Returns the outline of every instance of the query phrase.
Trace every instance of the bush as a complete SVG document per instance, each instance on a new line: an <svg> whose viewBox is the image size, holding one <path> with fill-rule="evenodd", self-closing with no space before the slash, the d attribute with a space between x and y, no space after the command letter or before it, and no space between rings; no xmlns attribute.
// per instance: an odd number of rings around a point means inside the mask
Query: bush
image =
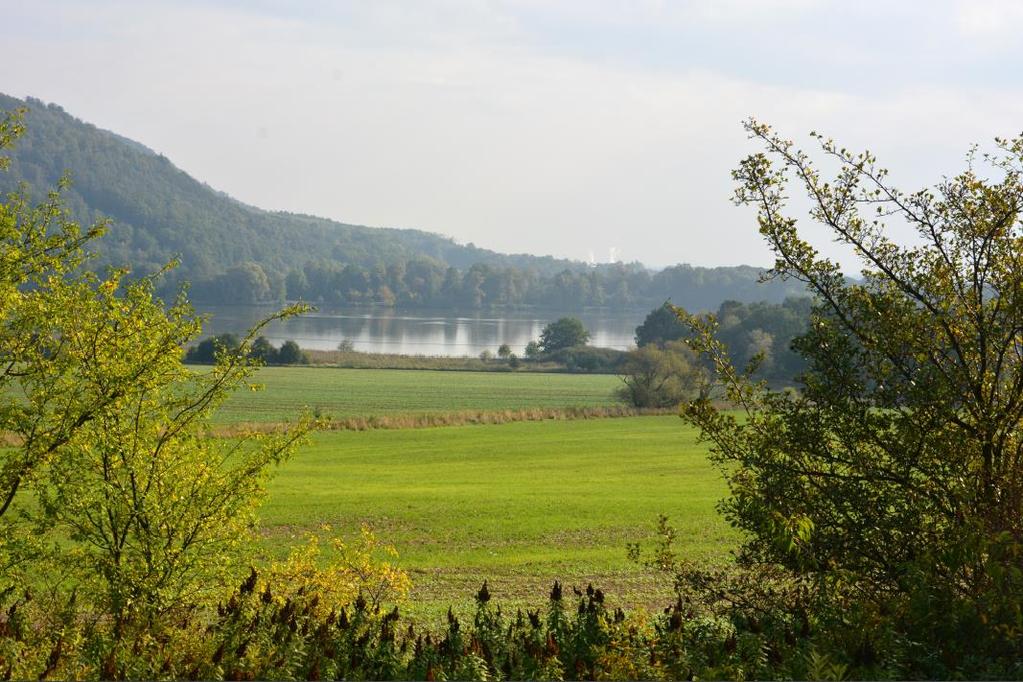
<svg viewBox="0 0 1023 682"><path fill-rule="evenodd" d="M631 615L608 605L604 592L591 586L570 590L555 582L544 607L513 612L501 610L485 581L475 596L475 614L464 621L449 610L445 628L421 633L412 623L403 623L398 605L390 608L360 593L344 602L333 599L346 591L330 589L338 575L342 584L362 574L343 565L317 569L314 553L299 552L285 565L269 571L253 571L212 611L198 610L185 617L158 623L149 631L131 630L122 634L123 644L105 654L105 640L115 626L108 622L85 623L73 604L48 615L37 598L20 597L1 604L0 652L17 650L17 657L3 659L11 676L19 678L54 677L60 678L325 679L431 680L436 679L535 679L540 680L651 679L806 677L806 644L787 638L788 624L765 621L756 633L736 616L710 614L681 599L653 616ZM60 621L61 629L40 629L41 621ZM821 662L815 670L831 670Z"/></svg>
<svg viewBox="0 0 1023 682"><path fill-rule="evenodd" d="M218 352L232 353L236 351L240 344L237 336L231 333L226 333L206 338L196 345L188 348L184 358L186 362L202 364L210 364L214 363Z"/></svg>
<svg viewBox="0 0 1023 682"><path fill-rule="evenodd" d="M277 353L277 363L282 365L309 364L308 356L303 352L295 341L291 340L286 340Z"/></svg>
<svg viewBox="0 0 1023 682"><path fill-rule="evenodd" d="M569 371L591 373L617 373L626 357L626 352L607 348L599 348L588 346L574 346L543 355L543 359L559 363L565 366Z"/></svg>
<svg viewBox="0 0 1023 682"><path fill-rule="evenodd" d="M620 373L623 384L618 394L623 401L636 407L673 407L696 396L705 373L697 364L692 353L683 342L671 342L662 349L654 345L648 345L630 352L620 367Z"/></svg>
<svg viewBox="0 0 1023 682"><path fill-rule="evenodd" d="M275 364L278 360L278 350L263 336L259 336L252 344L249 354L250 358L264 364Z"/></svg>
<svg viewBox="0 0 1023 682"><path fill-rule="evenodd" d="M275 365L309 364L309 357L293 340L284 341L280 349L275 348L265 336L260 336L250 343L245 355L260 364ZM236 353L242 344L234 334L226 333L208 338L188 349L185 355L185 362L201 364L214 364L217 352Z"/></svg>

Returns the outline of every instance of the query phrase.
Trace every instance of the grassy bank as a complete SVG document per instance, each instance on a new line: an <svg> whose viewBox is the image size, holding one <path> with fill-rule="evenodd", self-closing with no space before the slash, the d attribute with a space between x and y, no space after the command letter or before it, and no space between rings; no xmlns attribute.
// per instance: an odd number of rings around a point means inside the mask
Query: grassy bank
<svg viewBox="0 0 1023 682"><path fill-rule="evenodd" d="M354 351L324 351L306 350L302 351L307 361L313 365L365 369L406 369L459 371L508 372L556 372L617 374L626 353L620 350L588 346L577 346L560 350L534 358L503 359L492 357L488 359L468 357L451 357L365 353Z"/></svg>
<svg viewBox="0 0 1023 682"><path fill-rule="evenodd" d="M457 357L372 353L355 351L317 350L303 350L311 364L354 369L400 369L462 371L506 372L516 371L525 372L564 372L566 367L555 362L531 360L520 358L518 367L514 367L506 360L496 358L488 360L483 360L477 357Z"/></svg>
<svg viewBox="0 0 1023 682"><path fill-rule="evenodd" d="M725 490L719 476L706 460L706 450L676 416L576 421L551 421L411 430L322 433L275 477L261 520L267 554L280 556L304 533L327 523L344 532L353 532L364 522L401 552L400 564L412 573L414 610L424 618L435 619L452 603L468 609L467 600L485 577L507 604L542 593L555 578L581 586L592 580L624 603L651 606L666 603L668 587L663 580L627 562L625 543L649 538L659 513L668 513L679 528L680 544L691 558L705 562L723 556L735 539L713 508Z"/></svg>

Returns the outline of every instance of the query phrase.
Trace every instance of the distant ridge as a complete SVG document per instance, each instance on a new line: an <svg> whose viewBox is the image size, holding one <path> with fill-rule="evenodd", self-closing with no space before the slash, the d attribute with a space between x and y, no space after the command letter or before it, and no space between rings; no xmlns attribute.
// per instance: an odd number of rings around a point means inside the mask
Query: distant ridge
<svg viewBox="0 0 1023 682"><path fill-rule="evenodd" d="M169 291L185 280L193 282L192 296L199 301L242 303L298 297L330 303L475 308L497 305L546 305L571 308L596 305L655 305L667 298L696 309L713 309L724 299L777 301L800 290L785 284L756 285L759 269L746 266L707 268L676 266L654 274L637 264L590 267L581 262L522 254L506 255L419 230L358 226L307 215L268 211L247 205L190 177L162 155L140 143L75 118L60 107L32 98L21 100L0 93L0 111L25 107L27 132L13 149L11 171L0 175L0 191L9 192L24 182L33 197L40 198L69 170L73 182L65 199L75 218L86 224L103 217L113 220L110 230L97 246L100 265L128 266L140 273L155 271L176 256L182 263L163 286Z"/></svg>
<svg viewBox="0 0 1023 682"><path fill-rule="evenodd" d="M343 261L370 265L402 256L427 255L460 268L479 263L540 267L551 272L573 265L570 261L529 256L506 256L480 248L459 245L452 239L417 230L377 228L351 225L312 216L266 211L247 205L190 177L161 155L138 142L74 118L57 105L0 95L0 110L28 107L27 131L13 152L12 172L0 181L6 190L25 179L38 195L53 185L69 169L73 182L68 198L74 212L84 218L107 216L116 222L104 247L112 260L119 259L139 265L140 256L154 266L181 252L186 269L200 268L208 258L222 265L232 265L250 260L286 263L296 257L321 257L325 251ZM262 248L253 248L252 237L263 241Z"/></svg>

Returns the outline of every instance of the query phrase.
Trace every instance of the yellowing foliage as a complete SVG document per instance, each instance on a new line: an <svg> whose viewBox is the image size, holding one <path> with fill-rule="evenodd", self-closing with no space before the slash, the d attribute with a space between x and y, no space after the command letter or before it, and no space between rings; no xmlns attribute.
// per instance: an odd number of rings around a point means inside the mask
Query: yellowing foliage
<svg viewBox="0 0 1023 682"><path fill-rule="evenodd" d="M282 602L304 594L316 594L319 598L318 609L327 611L340 605L352 603L360 596L372 606L379 606L384 603L399 604L407 598L411 585L409 576L392 562L398 555L393 546L381 544L372 531L364 524L357 539L348 540L336 535L328 538L328 548L324 549L320 535L308 533L304 544L294 547L285 561L271 563L263 588L269 587L274 599ZM323 526L323 533L332 533L330 526Z"/></svg>

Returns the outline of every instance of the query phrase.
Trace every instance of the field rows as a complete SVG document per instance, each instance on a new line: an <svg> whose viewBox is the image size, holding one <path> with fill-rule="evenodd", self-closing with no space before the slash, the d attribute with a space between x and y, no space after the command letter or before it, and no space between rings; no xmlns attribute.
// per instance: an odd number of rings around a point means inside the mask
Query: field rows
<svg viewBox="0 0 1023 682"><path fill-rule="evenodd" d="M725 488L693 431L676 416L605 419L524 421L511 423L385 430L321 432L275 475L261 515L262 544L266 557L283 558L293 545L325 524L351 538L363 523L400 552L399 564L411 573L416 617L438 619L450 605L466 610L484 578L501 602L524 606L541 602L553 579L582 586L592 580L612 598L631 605L658 606L669 600L669 581L627 561L626 543L651 541L658 514L667 514L679 530L679 550L698 563L719 560L734 545L735 536L714 510ZM307 408L339 420L356 416L441 415L464 411L534 410L614 406L615 376L589 375L271 367L259 370L255 379L266 385L263 391L237 393L218 416L219 425L285 421Z"/></svg>
<svg viewBox="0 0 1023 682"><path fill-rule="evenodd" d="M725 490L718 474L707 461L705 449L677 417L638 417L634 418L567 422L534 422L412 430L322 433L277 474L262 514L264 542L269 554L280 556L306 531L314 531L324 522L348 534L364 523L400 551L400 564L412 572L417 608L434 617L452 603L465 603L485 577L498 592L524 600L541 597L555 578L582 585L591 580L604 584L608 593L636 604L666 597L667 586L626 560L625 543L650 539L658 514L667 513L679 530L680 543L689 557L700 562L722 558L735 538L713 508Z"/></svg>

